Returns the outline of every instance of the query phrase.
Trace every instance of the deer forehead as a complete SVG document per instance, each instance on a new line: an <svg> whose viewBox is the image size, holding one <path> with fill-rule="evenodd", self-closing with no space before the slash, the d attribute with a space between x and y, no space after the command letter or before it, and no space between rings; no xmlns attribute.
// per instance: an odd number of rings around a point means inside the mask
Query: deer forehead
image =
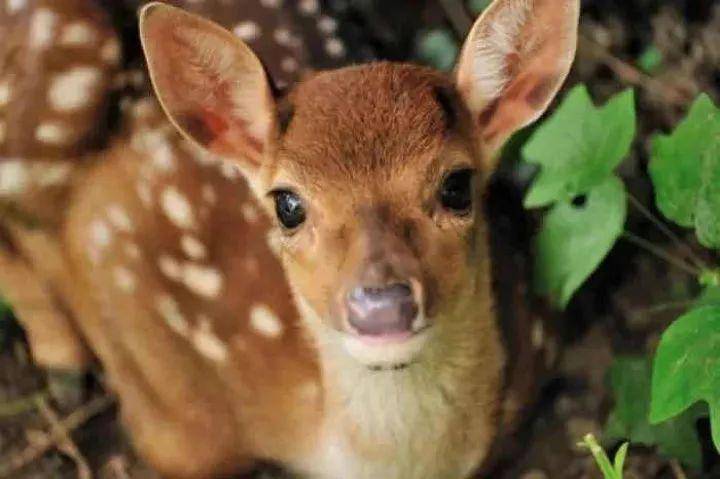
<svg viewBox="0 0 720 479"><path fill-rule="evenodd" d="M289 169L296 175L342 180L356 180L365 176L396 174L407 170L422 175L450 139L462 136L461 122L467 114L459 101L452 82L441 73L410 65L382 63L331 71L319 74L304 82L292 93L289 100L287 128L281 139L279 169Z"/></svg>

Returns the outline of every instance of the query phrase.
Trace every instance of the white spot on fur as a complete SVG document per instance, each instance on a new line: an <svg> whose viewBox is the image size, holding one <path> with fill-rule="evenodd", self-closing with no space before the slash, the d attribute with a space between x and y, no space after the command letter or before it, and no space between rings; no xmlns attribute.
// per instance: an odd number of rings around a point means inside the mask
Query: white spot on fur
<svg viewBox="0 0 720 479"><path fill-rule="evenodd" d="M318 30L322 33L326 35L330 35L336 32L338 25L336 20L328 16L322 16L317 23Z"/></svg>
<svg viewBox="0 0 720 479"><path fill-rule="evenodd" d="M7 13L13 14L20 10L25 8L27 5L27 0L6 0L6 5Z"/></svg>
<svg viewBox="0 0 720 479"><path fill-rule="evenodd" d="M175 171L175 160L173 151L170 145L163 136L163 141L159 142L152 150L152 158L153 166L162 172L167 173Z"/></svg>
<svg viewBox="0 0 720 479"><path fill-rule="evenodd" d="M21 194L26 190L29 184L29 176L28 169L22 160L7 160L0 163L0 196L7 196Z"/></svg>
<svg viewBox="0 0 720 479"><path fill-rule="evenodd" d="M316 15L319 11L319 4L318 0L301 0L298 7L300 12L305 15Z"/></svg>
<svg viewBox="0 0 720 479"><path fill-rule="evenodd" d="M202 196L204 201L211 205L216 204L217 200L217 195L213 186L209 184L205 184L202 188Z"/></svg>
<svg viewBox="0 0 720 479"><path fill-rule="evenodd" d="M195 260L199 260L204 259L207 255L207 249L203 243L195 237L190 235L184 235L181 239L181 246L185 254L190 258Z"/></svg>
<svg viewBox="0 0 720 479"><path fill-rule="evenodd" d="M292 33L288 29L284 28L277 28L273 33L273 37L275 41L279 44L284 46L288 46L292 41Z"/></svg>
<svg viewBox="0 0 720 479"><path fill-rule="evenodd" d="M325 42L325 50L329 56L337 58L345 56L345 46L343 42L338 38L333 37L329 39Z"/></svg>
<svg viewBox="0 0 720 479"><path fill-rule="evenodd" d="M129 233L133 231L133 225L131 219L127 213L124 208L119 205L110 205L107 210L108 218L111 224L120 231Z"/></svg>
<svg viewBox="0 0 720 479"><path fill-rule="evenodd" d="M281 69L288 73L293 73L297 71L299 67L299 63L295 58L291 57L285 57L281 62Z"/></svg>
<svg viewBox="0 0 720 479"><path fill-rule="evenodd" d="M226 179L231 180L236 180L241 177L241 173L238 166L230 161L221 161L220 165L221 173Z"/></svg>
<svg viewBox="0 0 720 479"><path fill-rule="evenodd" d="M0 84L0 107L4 107L8 105L11 99L12 90L11 89L11 84L10 79L4 79Z"/></svg>
<svg viewBox="0 0 720 479"><path fill-rule="evenodd" d="M122 290L128 293L134 292L136 285L136 281L134 276L131 271L121 265L115 268L113 273L116 285Z"/></svg>
<svg viewBox="0 0 720 479"><path fill-rule="evenodd" d="M51 107L58 111L74 111L89 105L93 95L102 77L101 71L94 67L82 66L73 68L55 77L50 86L48 92L48 99Z"/></svg>
<svg viewBox="0 0 720 479"><path fill-rule="evenodd" d="M156 110L156 104L151 98L147 97L136 101L137 102L132 103L132 108L131 113L134 118L141 119L147 119L151 117Z"/></svg>
<svg viewBox="0 0 720 479"><path fill-rule="evenodd" d="M256 208L253 204L245 202L241 208L241 212L245 221L249 223L253 223L257 222L259 218L259 214Z"/></svg>
<svg viewBox="0 0 720 479"><path fill-rule="evenodd" d="M60 43L65 46L81 46L90 47L97 41L97 32L93 26L86 22L82 21L76 21L65 26L62 31L60 38Z"/></svg>
<svg viewBox="0 0 720 479"><path fill-rule="evenodd" d="M253 41L259 38L261 34L261 29L259 25L255 22L251 21L245 21L236 25L233 30L236 36L237 36L244 41L249 42Z"/></svg>
<svg viewBox="0 0 720 479"><path fill-rule="evenodd" d="M71 134L71 130L65 125L55 122L47 122L39 124L35 131L35 136L37 140L48 145L59 146L67 144L69 142Z"/></svg>
<svg viewBox="0 0 720 479"><path fill-rule="evenodd" d="M192 341L195 348L199 353L211 360L218 362L222 362L226 361L228 354L228 349L226 344L221 340L217 336L214 332L210 320L206 317L202 315L198 317L199 321L198 327L192 332Z"/></svg>
<svg viewBox="0 0 720 479"><path fill-rule="evenodd" d="M187 337L190 332L190 327L187 321L181 312L178 303L169 295L165 294L156 298L155 307L158 312L168 325L169 327L182 336Z"/></svg>
<svg viewBox="0 0 720 479"><path fill-rule="evenodd" d="M102 61L109 65L113 65L114 66L120 64L121 51L119 41L115 38L107 39L101 48L100 53L100 57Z"/></svg>
<svg viewBox="0 0 720 479"><path fill-rule="evenodd" d="M184 195L173 186L165 188L161 195L160 200L163 211L169 220L177 227L183 229L192 229L195 225L195 216L190 203Z"/></svg>
<svg viewBox="0 0 720 479"><path fill-rule="evenodd" d="M96 220L90 225L91 239L93 245L103 248L107 247L110 243L112 239L112 234L110 229L104 221L100 220Z"/></svg>
<svg viewBox="0 0 720 479"><path fill-rule="evenodd" d="M182 281L189 290L198 295L208 299L214 299L218 297L222 290L224 281L221 273L217 269L192 263L186 263L183 268Z"/></svg>
<svg viewBox="0 0 720 479"><path fill-rule="evenodd" d="M43 49L49 47L52 43L55 36L58 20L58 15L49 9L43 8L36 10L31 19L29 38L29 46L33 49Z"/></svg>
<svg viewBox="0 0 720 479"><path fill-rule="evenodd" d="M45 164L37 165L33 172L33 178L37 185L44 188L47 187L55 186L66 183L68 181L73 170L73 166L67 163L61 164Z"/></svg>
<svg viewBox="0 0 720 479"><path fill-rule="evenodd" d="M179 261L175 259L168 255L161 255L158 259L158 267L162 273L168 278L175 281L179 281L182 277L182 266Z"/></svg>
<svg viewBox="0 0 720 479"><path fill-rule="evenodd" d="M284 328L282 323L275 313L272 312L267 306L261 305L255 305L250 312L250 325L253 330L264 337L273 338L278 338L283 334Z"/></svg>

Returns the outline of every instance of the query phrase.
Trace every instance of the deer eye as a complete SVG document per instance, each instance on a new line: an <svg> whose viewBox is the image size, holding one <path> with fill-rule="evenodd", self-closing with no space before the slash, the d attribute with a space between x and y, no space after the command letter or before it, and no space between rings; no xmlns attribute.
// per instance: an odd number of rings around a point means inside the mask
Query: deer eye
<svg viewBox="0 0 720 479"><path fill-rule="evenodd" d="M472 209L472 180L474 172L470 169L462 169L450 173L443 181L439 194L441 204L446 209L457 215L464 216Z"/></svg>
<svg viewBox="0 0 720 479"><path fill-rule="evenodd" d="M284 228L289 229L294 229L300 226L306 220L306 213L305 208L301 199L298 195L290 191L283 190L273 192L275 203L275 210L278 219Z"/></svg>

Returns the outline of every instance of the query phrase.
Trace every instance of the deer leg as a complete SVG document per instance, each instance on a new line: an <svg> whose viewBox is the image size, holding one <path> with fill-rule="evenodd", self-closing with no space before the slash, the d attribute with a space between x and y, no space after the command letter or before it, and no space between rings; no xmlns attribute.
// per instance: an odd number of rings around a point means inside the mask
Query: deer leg
<svg viewBox="0 0 720 479"><path fill-rule="evenodd" d="M69 371L84 370L91 362L91 355L63 304L58 298L52 279L60 279L56 271L60 271L62 263L57 253L59 249L45 238L41 241L26 241L33 233L24 233L19 235L12 234L12 244L0 244L0 291L12 307L16 316L26 332L34 360L41 366L52 370Z"/></svg>
<svg viewBox="0 0 720 479"><path fill-rule="evenodd" d="M34 360L41 366L52 369L71 370L83 369L88 363L90 356L87 349L70 320L58 305L44 282L21 258L12 255L6 250L0 249L0 292L10 305L27 334Z"/></svg>

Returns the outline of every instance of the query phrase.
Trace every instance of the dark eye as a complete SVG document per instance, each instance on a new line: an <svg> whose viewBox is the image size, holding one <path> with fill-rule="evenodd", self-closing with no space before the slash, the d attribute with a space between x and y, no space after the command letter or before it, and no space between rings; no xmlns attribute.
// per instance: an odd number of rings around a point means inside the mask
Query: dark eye
<svg viewBox="0 0 720 479"><path fill-rule="evenodd" d="M302 201L298 195L290 191L281 190L274 193L276 215L283 226L288 229L294 229L301 225L306 220L306 213Z"/></svg>
<svg viewBox="0 0 720 479"><path fill-rule="evenodd" d="M439 193L441 202L443 207L459 215L465 215L472 209L472 186L473 170L467 169L463 169L450 173L445 179Z"/></svg>

